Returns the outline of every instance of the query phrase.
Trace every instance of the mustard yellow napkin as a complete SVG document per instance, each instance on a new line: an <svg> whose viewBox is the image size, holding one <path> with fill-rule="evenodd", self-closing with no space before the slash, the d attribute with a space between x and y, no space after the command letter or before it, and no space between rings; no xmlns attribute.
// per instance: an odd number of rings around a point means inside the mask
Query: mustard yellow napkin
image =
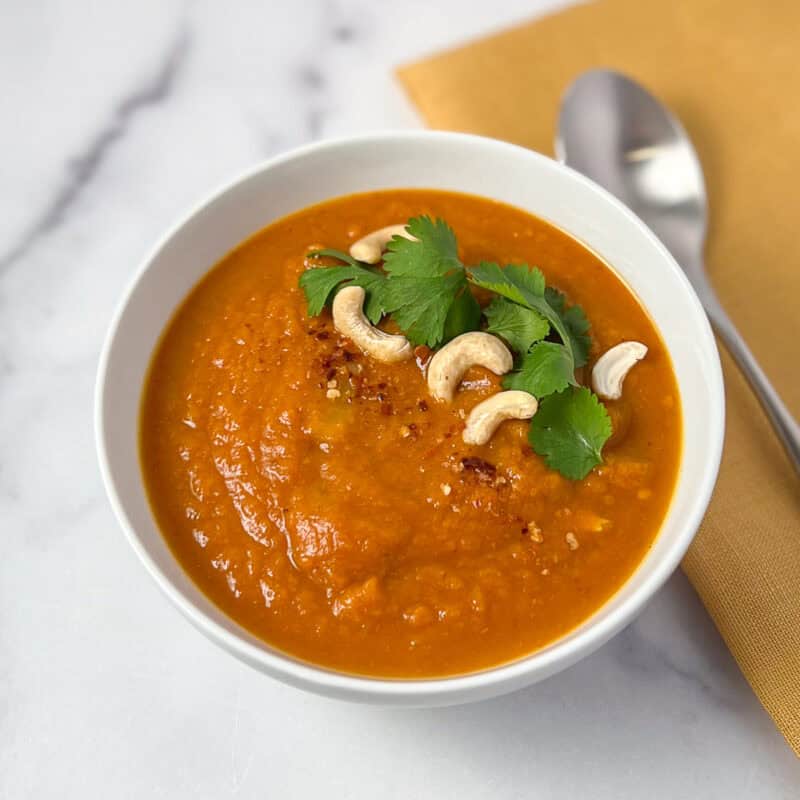
<svg viewBox="0 0 800 800"><path fill-rule="evenodd" d="M800 51L800 3L789 0L761 4L742 0L680 0L656 5L635 0L607 0L563 12L401 69L399 77L429 123L434 127L474 132L511 141L550 154L560 97L568 83L583 70L599 66L616 68L643 82L678 113L692 136L704 166L712 206L707 261L720 297L791 409L800 416ZM794 750L800 755L800 486L765 417L727 354L723 352L728 415L725 451L718 485L705 522L682 565L754 690Z"/></svg>

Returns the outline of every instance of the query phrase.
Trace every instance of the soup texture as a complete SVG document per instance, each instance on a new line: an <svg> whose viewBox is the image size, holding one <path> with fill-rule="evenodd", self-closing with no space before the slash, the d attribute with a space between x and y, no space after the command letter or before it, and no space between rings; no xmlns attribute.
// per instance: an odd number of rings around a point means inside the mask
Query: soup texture
<svg viewBox="0 0 800 800"><path fill-rule="evenodd" d="M143 475L155 517L175 557L205 594L243 627L276 648L309 662L350 673L408 678L452 675L488 668L529 654L569 632L597 610L630 576L653 542L670 502L680 457L681 408L669 357L651 321L623 281L590 250L557 228L520 210L482 198L428 190L396 190L337 198L291 215L261 230L218 263L189 295L168 326L155 354L143 396L140 437ZM415 358L397 364L376 362L334 329L329 308L311 318L297 279L312 264L307 254L320 246L344 249L369 231L423 214L445 219L457 233L461 258L471 265L483 260L534 265L591 320L590 364L577 375L585 383L596 357L621 341L637 340L650 350L627 376L621 400L605 401L615 431L603 450L603 462L581 480L570 480L547 466L528 444L528 421L505 421L485 446L465 445L461 436L469 409L500 389L500 378L478 366L470 368L451 404L433 400L426 385L427 349L417 348Z"/></svg>

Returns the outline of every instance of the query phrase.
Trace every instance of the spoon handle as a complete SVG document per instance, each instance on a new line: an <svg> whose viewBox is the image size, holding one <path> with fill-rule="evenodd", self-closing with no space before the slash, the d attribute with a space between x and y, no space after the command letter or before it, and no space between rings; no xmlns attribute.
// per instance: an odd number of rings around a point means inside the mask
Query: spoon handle
<svg viewBox="0 0 800 800"><path fill-rule="evenodd" d="M715 330L724 343L751 387L779 437L790 460L796 471L800 476L800 427L760 366L742 337L709 286L702 294L701 298L706 311Z"/></svg>

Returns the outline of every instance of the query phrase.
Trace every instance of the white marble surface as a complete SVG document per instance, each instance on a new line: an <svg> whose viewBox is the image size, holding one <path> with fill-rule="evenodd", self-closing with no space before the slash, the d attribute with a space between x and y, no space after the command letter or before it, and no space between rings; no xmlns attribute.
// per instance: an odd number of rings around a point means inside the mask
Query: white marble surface
<svg viewBox="0 0 800 800"><path fill-rule="evenodd" d="M168 223L216 184L259 159L311 139L373 128L420 125L390 75L397 63L558 5L544 0L369 2L365 0L192 4L170 0L108 3L4 1L0 3L0 143L0 530L0 798L288 798L513 798L787 798L800 796L800 766L752 695L684 577L677 574L636 623L590 659L530 690L479 705L431 711L390 711L331 702L282 686L233 661L191 629L163 599L125 543L102 492L92 442L92 389L98 351L112 307L138 260Z"/></svg>

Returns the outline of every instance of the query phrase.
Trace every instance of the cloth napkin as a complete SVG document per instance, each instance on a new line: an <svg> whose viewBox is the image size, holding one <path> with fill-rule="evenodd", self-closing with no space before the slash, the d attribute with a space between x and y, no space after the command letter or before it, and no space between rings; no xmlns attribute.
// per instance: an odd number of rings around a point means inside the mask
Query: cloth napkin
<svg viewBox="0 0 800 800"><path fill-rule="evenodd" d="M797 35L800 30L800 3L790 0L762 4L741 0L678 0L656 4L632 0L600 0L502 33L399 69L400 80L430 126L497 137L551 154L560 98L568 84L583 70L603 66L626 72L661 97L682 119L698 150L705 171L711 211L707 264L721 300L791 410L800 416L800 103L797 99L800 76ZM795 752L800 756L800 484L758 404L726 352L721 348L727 395L727 431L720 477L707 516L682 565L750 684Z"/></svg>

